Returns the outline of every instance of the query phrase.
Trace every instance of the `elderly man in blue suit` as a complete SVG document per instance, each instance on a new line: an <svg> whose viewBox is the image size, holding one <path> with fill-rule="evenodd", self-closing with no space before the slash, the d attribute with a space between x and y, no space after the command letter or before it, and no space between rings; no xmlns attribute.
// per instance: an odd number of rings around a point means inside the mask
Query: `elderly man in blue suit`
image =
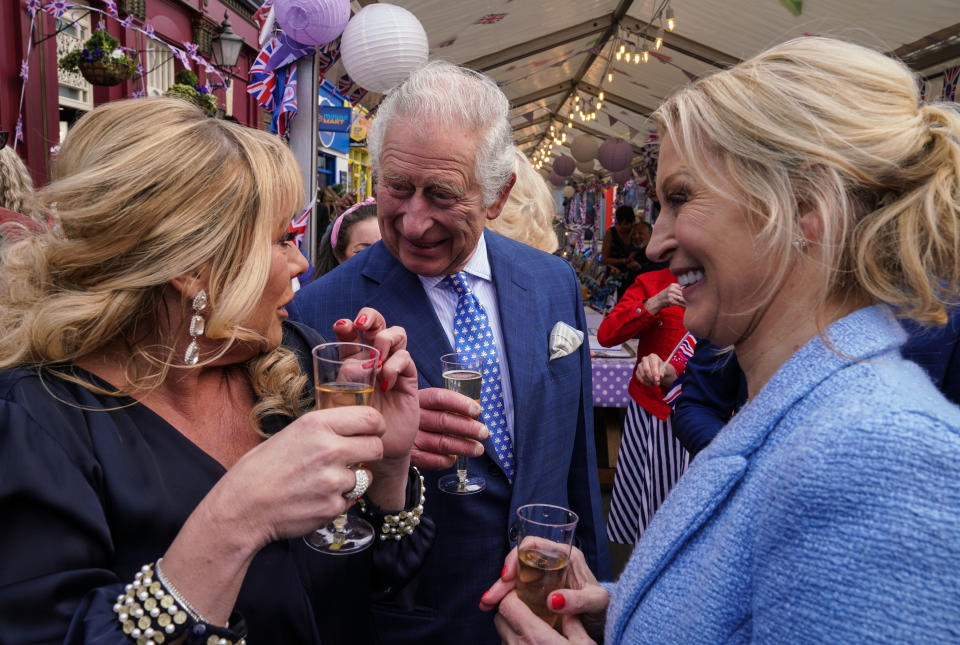
<svg viewBox="0 0 960 645"><path fill-rule="evenodd" d="M413 462L424 467L452 466L451 450L471 455L469 468L486 478L486 490L470 496L450 495L438 491L439 471L427 471L428 511L437 524L437 540L420 574L398 604L378 606L376 627L383 643L499 643L491 617L477 609L481 594L500 573L504 557L517 541L516 507L532 502L562 505L579 513L577 540L592 566L610 574L593 441L589 350L574 331L586 329L576 276L567 262L483 229L486 221L497 218L514 182L512 131L507 118L509 101L489 78L440 61L422 67L382 102L368 139L377 185L378 217L382 240L299 292L290 309L291 316L327 334L337 320L368 304L381 311L389 324L404 326L419 373L423 414ZM448 435L484 437L487 430L471 428L450 411L464 411L460 397L442 389L440 355L458 350L463 299L475 297L489 327L501 383L491 385L497 409L482 414L490 433L481 446Z"/></svg>

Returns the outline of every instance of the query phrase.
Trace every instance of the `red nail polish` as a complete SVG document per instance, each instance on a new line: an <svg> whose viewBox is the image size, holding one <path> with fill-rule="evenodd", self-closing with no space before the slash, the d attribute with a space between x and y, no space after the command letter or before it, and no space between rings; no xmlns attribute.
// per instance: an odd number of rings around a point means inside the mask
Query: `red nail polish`
<svg viewBox="0 0 960 645"><path fill-rule="evenodd" d="M374 365L374 360L372 359L364 362L360 365L362 369L369 369L373 367Z"/></svg>
<svg viewBox="0 0 960 645"><path fill-rule="evenodd" d="M336 321L334 325L336 327L342 327L348 323L349 321L346 319L341 319L337 321Z"/></svg>
<svg viewBox="0 0 960 645"><path fill-rule="evenodd" d="M378 369L382 367L383 363L383 360L381 359L379 359L377 365L377 367Z"/></svg>
<svg viewBox="0 0 960 645"><path fill-rule="evenodd" d="M501 572L501 573L500 577L503 578L505 577L507 571L507 567L505 566L504 566Z"/></svg>
<svg viewBox="0 0 960 645"><path fill-rule="evenodd" d="M381 391L386 392L388 388L388 385L386 379L382 379L381 382Z"/></svg>
<svg viewBox="0 0 960 645"><path fill-rule="evenodd" d="M367 320L367 318L366 314L361 314L356 320L355 324L358 326L362 326Z"/></svg>
<svg viewBox="0 0 960 645"><path fill-rule="evenodd" d="M554 593L550 595L549 600L550 608L554 611L558 611L563 609L565 605L565 600L563 595L559 593Z"/></svg>

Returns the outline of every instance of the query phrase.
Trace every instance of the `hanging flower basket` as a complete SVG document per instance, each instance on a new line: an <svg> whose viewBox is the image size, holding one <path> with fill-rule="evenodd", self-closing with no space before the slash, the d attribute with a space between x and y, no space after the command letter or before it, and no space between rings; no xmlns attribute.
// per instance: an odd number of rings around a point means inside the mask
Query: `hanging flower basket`
<svg viewBox="0 0 960 645"><path fill-rule="evenodd" d="M114 86L119 84L131 77L130 69L125 67L119 67L106 63L102 60L82 60L76 64L82 76L90 83L97 86Z"/></svg>

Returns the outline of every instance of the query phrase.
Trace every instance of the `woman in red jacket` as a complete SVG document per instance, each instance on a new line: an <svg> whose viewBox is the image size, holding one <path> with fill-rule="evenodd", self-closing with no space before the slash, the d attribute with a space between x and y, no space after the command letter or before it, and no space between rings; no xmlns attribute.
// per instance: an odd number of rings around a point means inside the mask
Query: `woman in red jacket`
<svg viewBox="0 0 960 645"><path fill-rule="evenodd" d="M640 274L615 307L602 322L598 330L598 341L608 347L638 337L637 364L629 386L631 398L624 423L607 526L608 538L616 543L631 544L639 539L654 513L688 464L688 454L673 435L670 419L671 407L663 401L664 395L686 366L686 356L679 351L665 364L659 385L643 385L640 372L642 359L652 353L664 361L686 333L683 323L684 299L676 278L667 268Z"/></svg>

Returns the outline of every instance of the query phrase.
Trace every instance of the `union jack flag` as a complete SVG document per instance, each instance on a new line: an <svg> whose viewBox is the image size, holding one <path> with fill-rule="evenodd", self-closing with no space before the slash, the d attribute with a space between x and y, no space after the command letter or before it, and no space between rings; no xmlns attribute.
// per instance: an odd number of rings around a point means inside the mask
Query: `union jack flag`
<svg viewBox="0 0 960 645"><path fill-rule="evenodd" d="M15 128L15 141L19 141L22 142L24 138L23 133L22 114L19 114L17 122Z"/></svg>
<svg viewBox="0 0 960 645"><path fill-rule="evenodd" d="M118 11L117 4L115 0L103 0L106 11L111 15L118 18Z"/></svg>
<svg viewBox="0 0 960 645"><path fill-rule="evenodd" d="M139 89L134 91L131 95L132 98L144 98L146 95L146 91L143 89Z"/></svg>
<svg viewBox="0 0 960 645"><path fill-rule="evenodd" d="M190 63L186 53L182 50L172 45L167 45L173 55L178 59L187 70L191 70Z"/></svg>
<svg viewBox="0 0 960 645"><path fill-rule="evenodd" d="M19 75L22 79L24 83L28 83L29 71L29 64L27 59L23 59L21 63Z"/></svg>
<svg viewBox="0 0 960 645"><path fill-rule="evenodd" d="M266 22L270 9L273 8L274 0L265 0L258 10L252 16L254 20L258 25L258 29L262 30Z"/></svg>
<svg viewBox="0 0 960 645"><path fill-rule="evenodd" d="M156 38L155 29L151 24L147 23L144 26L143 31L148 37L152 38Z"/></svg>
<svg viewBox="0 0 960 645"><path fill-rule="evenodd" d="M273 111L275 107L274 95L277 79L275 71L265 72L266 66L277 44L276 38L271 38L260 51L249 71L250 79L247 88L247 93L253 96L261 107L268 111Z"/></svg>
<svg viewBox="0 0 960 645"><path fill-rule="evenodd" d="M101 31L107 30L106 29L106 24L105 20L101 15L98 19L97 29Z"/></svg>
<svg viewBox="0 0 960 645"><path fill-rule="evenodd" d="M311 202L299 215L294 217L288 227L288 232L292 233L296 233L295 239L299 247L305 234L307 226L313 205Z"/></svg>
<svg viewBox="0 0 960 645"><path fill-rule="evenodd" d="M340 94L345 96L348 94L351 87L353 83L349 76L345 74L346 75L341 76L336 85L337 90Z"/></svg>
<svg viewBox="0 0 960 645"><path fill-rule="evenodd" d="M317 48L317 57L318 73L322 75L340 58L339 49L333 43L329 43Z"/></svg>
<svg viewBox="0 0 960 645"><path fill-rule="evenodd" d="M951 102L956 100L956 93L958 82L958 77L960 77L960 65L944 70L944 79L942 95L942 101L951 101Z"/></svg>
<svg viewBox="0 0 960 645"><path fill-rule="evenodd" d="M490 13L476 20L473 24L492 24L501 21L508 13Z"/></svg>
<svg viewBox="0 0 960 645"><path fill-rule="evenodd" d="M663 401L672 407L682 392L682 388L683 376L682 372L688 361L693 354L697 340L693 335L687 332L681 339L668 358L668 362L674 363L677 373L681 375L674 383L670 390L665 395Z"/></svg>
<svg viewBox="0 0 960 645"><path fill-rule="evenodd" d="M137 65L136 75L139 76L143 76L146 72L146 71L141 61L138 60Z"/></svg>
<svg viewBox="0 0 960 645"><path fill-rule="evenodd" d="M129 15L125 17L121 23L122 28L130 28L133 24L133 16Z"/></svg>
<svg viewBox="0 0 960 645"><path fill-rule="evenodd" d="M926 90L927 88L926 81L922 80L918 80L919 101L923 103L926 99Z"/></svg>
<svg viewBox="0 0 960 645"><path fill-rule="evenodd" d="M68 11L74 8L73 4L67 0L52 0L52 1L43 6L43 11L57 18L61 17Z"/></svg>
<svg viewBox="0 0 960 645"><path fill-rule="evenodd" d="M40 0L26 0L25 5L32 19L36 14L41 8Z"/></svg>
<svg viewBox="0 0 960 645"><path fill-rule="evenodd" d="M367 94L367 90L357 87L346 97L350 102L354 103L358 102Z"/></svg>
<svg viewBox="0 0 960 645"><path fill-rule="evenodd" d="M285 82L283 85L282 95L277 103L277 108L274 113L271 125L271 131L277 134L281 137L286 137L292 119L297 114L298 108L296 95L297 87L297 83L296 66L291 66L287 68Z"/></svg>
<svg viewBox="0 0 960 645"><path fill-rule="evenodd" d="M194 43L190 42L182 42L186 50L186 54L190 57L189 58L195 61L199 61L198 52L198 45Z"/></svg>

